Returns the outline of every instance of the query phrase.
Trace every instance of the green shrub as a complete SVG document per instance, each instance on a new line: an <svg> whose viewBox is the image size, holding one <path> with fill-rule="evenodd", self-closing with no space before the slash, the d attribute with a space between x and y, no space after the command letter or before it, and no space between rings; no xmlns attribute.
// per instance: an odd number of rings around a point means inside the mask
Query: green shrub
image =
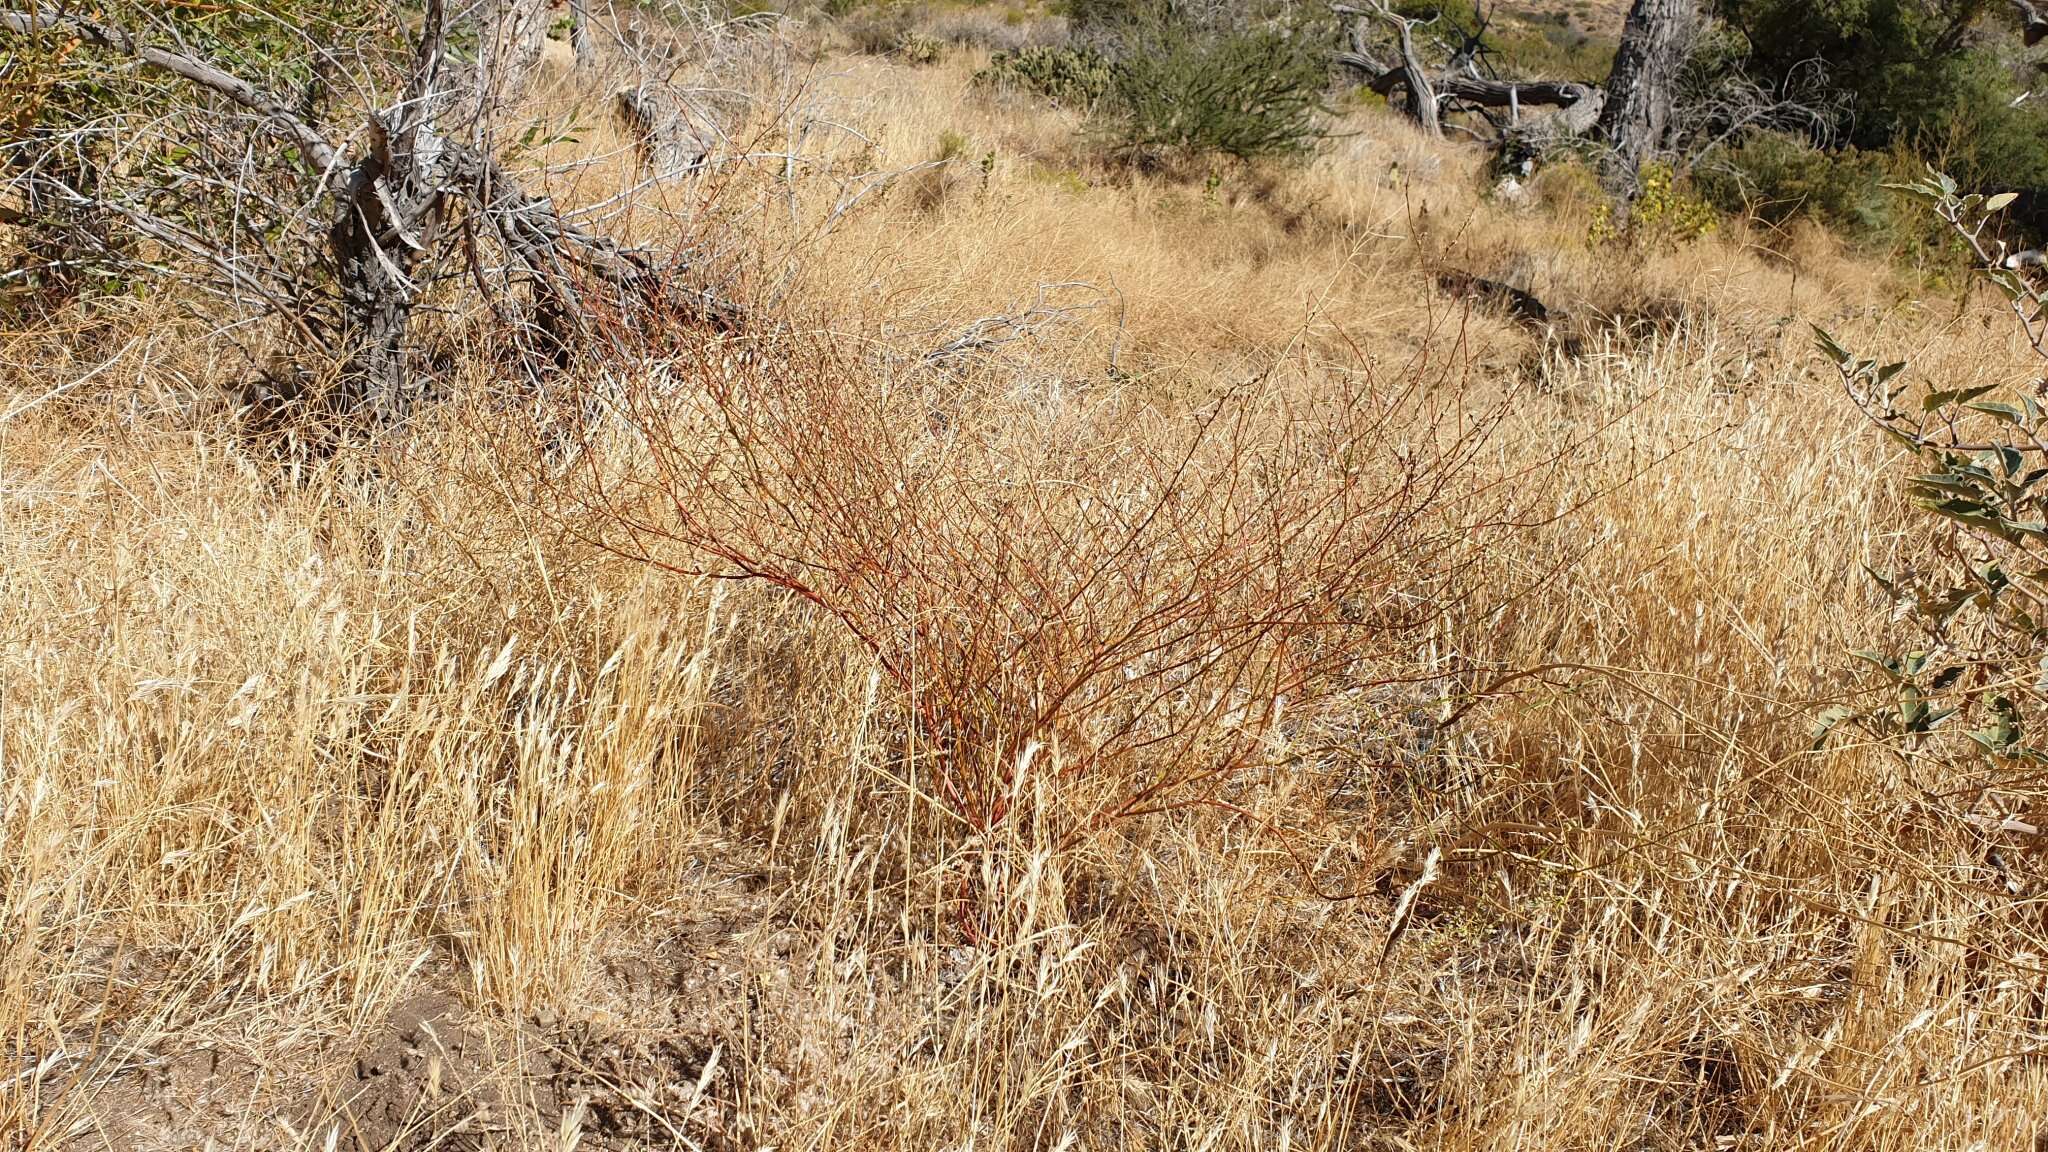
<svg viewBox="0 0 2048 1152"><path fill-rule="evenodd" d="M1087 34L1076 46L1026 48L996 53L974 80L980 86L1023 91L1094 112L1093 136L1117 161L1150 164L1207 153L1243 159L1304 153L1319 137L1318 119L1328 75L1327 52L1304 27L1275 20L1253 22L1248 9L1217 5L1197 13L1165 0L1089 0L1070 9L1078 33Z"/></svg>
<svg viewBox="0 0 2048 1152"><path fill-rule="evenodd" d="M1596 209L1589 239L1596 243L1621 242L1655 248L1671 248L1696 241L1715 231L1720 220L1713 206L1703 199L1667 165L1651 164L1642 171L1642 191L1632 205L1624 227L1617 224L1611 203L1603 201Z"/></svg>
<svg viewBox="0 0 2048 1152"><path fill-rule="evenodd" d="M998 51L992 55L989 65L974 76L976 86L1027 92L1071 107L1090 108L1108 92L1113 81L1111 60L1091 47L1064 47L1034 46L1012 51Z"/></svg>
<svg viewBox="0 0 2048 1152"><path fill-rule="evenodd" d="M1815 219L1849 240L1866 241L1889 234L1897 221L1898 198L1883 187L1891 179L1891 157L1848 148L1831 153L1779 132L1754 132L1727 146L1714 149L1695 165L1693 177L1700 194L1720 210L1778 224L1800 217Z"/></svg>
<svg viewBox="0 0 2048 1152"><path fill-rule="evenodd" d="M1098 104L1098 135L1109 152L1122 161L1144 163L1208 153L1241 159L1302 153L1310 148L1320 135L1317 123L1328 73L1327 57L1306 37L1282 28L1261 27L1238 31L1209 29L1175 20L1139 30L1113 65L1108 93Z"/></svg>
<svg viewBox="0 0 2048 1152"><path fill-rule="evenodd" d="M1857 249L1915 271L1929 285L1952 282L1967 266L1963 249L1947 228L1930 219L1900 186L1908 181L1915 166L1902 147L1889 152L1865 152L1849 146L1830 152L1781 133L1753 132L1704 156L1692 170L1692 183L1701 196L1721 211L1780 227L1796 219L1813 220Z"/></svg>
<svg viewBox="0 0 2048 1152"><path fill-rule="evenodd" d="M1913 381L1904 363L1885 364L1856 355L1827 333L1818 331L1819 346L1840 373L1848 396L1905 453L1914 472L1905 486L1937 530L1914 537L1888 572L1869 571L1906 634L1873 638L1873 649L1856 653L1872 670L1865 697L1821 714L1817 742L1838 726L1854 726L1898 755L1906 777L1935 811L1944 808L1958 820L1991 819L2047 801L2048 739L2048 619L2044 619L2042 582L2048 575L2048 470L2041 462L2048 417L2034 390L1967 381ZM1966 193L1947 175L1932 172L1909 189L1933 205L1933 215L1967 251L1990 285L2011 303L2037 372L2048 355L2048 293L2007 255L2004 213L2018 198Z"/></svg>
<svg viewBox="0 0 2048 1152"><path fill-rule="evenodd" d="M2048 119L2038 102L2022 98L2024 90L2013 82L2010 68L1987 55L1973 54L1951 62L1938 87L1915 111L1908 141L1918 152L1948 170L1965 187L1981 190L2048 185Z"/></svg>
<svg viewBox="0 0 2048 1152"><path fill-rule="evenodd" d="M1779 94L1794 95L1824 68L1824 87L1849 99L1856 113L1847 127L1848 143L1873 153L1904 146L1947 167L1962 187L2039 186L2048 180L2048 119L2037 101L2020 100L2025 87L2015 80L2013 61L1998 58L2007 36L1975 37L1964 33L1993 7L1984 0L1722 0L1717 13L1737 37L1738 51L1726 62Z"/></svg>
<svg viewBox="0 0 2048 1152"><path fill-rule="evenodd" d="M135 288L111 270L129 262L143 239L129 219L105 203L117 186L132 206L201 234L240 234L257 250L294 222L304 186L294 163L270 163L285 147L256 117L164 70L132 67L70 37L48 29L11 37L0 53L0 177L12 185L8 209L25 252L12 254L15 275L0 280L0 319L20 309L60 306L90 288L92 295L116 295ZM319 126L350 116L352 93L386 90L409 55L398 10L386 0L269 0L264 4L166 4L145 0L111 0L95 7L95 18L121 27L142 29L265 89L292 95L295 114ZM230 197L194 196L194 189L234 186L255 193Z"/></svg>
<svg viewBox="0 0 2048 1152"><path fill-rule="evenodd" d="M1118 162L1150 165L1207 154L1247 159L1307 152L1321 135L1318 125L1329 75L1328 21L1320 6L1281 0L1069 0L1061 7L1073 30L1070 45L999 52L976 80L983 85L1024 91L1092 110L1091 136Z"/></svg>

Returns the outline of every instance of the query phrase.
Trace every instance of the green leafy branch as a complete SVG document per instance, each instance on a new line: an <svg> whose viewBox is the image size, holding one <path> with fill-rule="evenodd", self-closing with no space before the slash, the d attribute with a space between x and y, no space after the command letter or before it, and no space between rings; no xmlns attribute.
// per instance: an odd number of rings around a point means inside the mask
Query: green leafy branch
<svg viewBox="0 0 2048 1152"><path fill-rule="evenodd" d="M1914 388L1904 363L1861 358L1829 333L1816 327L1817 346L1837 370L1848 398L1873 424L1910 454L1919 467L1906 483L1909 496L1941 525L1922 557L1892 573L1869 572L1894 607L1893 617L1919 634L1906 652L1864 651L1854 654L1877 671L1882 705L1832 708L1821 715L1816 747L1841 725L1851 722L1910 760L2019 769L1977 776L1954 791L1977 794L2032 778L2048 765L2048 753L2028 740L2044 728L2043 705L2048 695L2048 617L2042 592L2048 585L2048 445L2042 438L2048 415L2035 395L1997 396L1997 385ZM1999 234L2000 215L2016 196L1964 193L1948 175L1931 171L1926 178L1900 188L1929 202L1934 213L1972 252L1987 282L2003 295L2036 354L2048 361L2048 295L2030 275L2048 263L2036 252L2014 252Z"/></svg>

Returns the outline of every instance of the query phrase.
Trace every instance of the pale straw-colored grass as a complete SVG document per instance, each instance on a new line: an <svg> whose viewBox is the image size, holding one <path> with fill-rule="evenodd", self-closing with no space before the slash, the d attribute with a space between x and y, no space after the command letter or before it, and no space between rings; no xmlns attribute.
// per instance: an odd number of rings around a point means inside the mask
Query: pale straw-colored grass
<svg viewBox="0 0 2048 1152"><path fill-rule="evenodd" d="M21 1149L240 1147L1317 1148L2026 1149L2047 1114L2037 865L1946 820L1877 749L1809 746L1813 714L1855 684L1846 654L1893 627L1863 571L1912 555L1929 532L1898 496L1898 465L1805 355L1808 320L1954 380L2025 380L2001 330L1947 303L1904 305L1888 273L1811 240L1774 256L1738 226L1693 245L1639 254L1591 249L1570 204L1523 215L1479 195L1474 159L1365 113L1309 167L1190 183L1102 172L1071 142L1071 118L969 93L966 55L930 70L832 58L814 84L890 168L928 159L947 130L969 139L960 171L924 198L897 187L817 233L833 192L807 185L797 211L769 173L735 175L714 214L796 325L870 351L878 389L913 355L1057 282L1092 284L1098 304L958 380L989 427L1032 436L1060 388L1132 388L1166 413L1261 371L1276 393L1312 396L1338 370L1404 377L1423 353L1476 396L1512 401L1446 502L1504 493L1514 505L1428 627L1370 655L1425 680L1326 710L1214 804L1068 833L1088 788L1050 771L1013 773L1008 819L962 824L915 774L913 713L841 620L777 589L663 574L605 552L528 483L549 466L490 409L451 402L405 446L283 475L183 398L235 365L189 341L133 346L112 370L0 424L0 1138ZM1677 307L1662 332L1562 351L1430 289L1438 266L1505 278L1583 311ZM359 1055L422 995L460 1005L470 1056L418 1055L419 1099L399 1122L364 1125ZM179 319L137 314L82 331L11 334L3 412ZM632 179L611 159L571 199Z"/></svg>

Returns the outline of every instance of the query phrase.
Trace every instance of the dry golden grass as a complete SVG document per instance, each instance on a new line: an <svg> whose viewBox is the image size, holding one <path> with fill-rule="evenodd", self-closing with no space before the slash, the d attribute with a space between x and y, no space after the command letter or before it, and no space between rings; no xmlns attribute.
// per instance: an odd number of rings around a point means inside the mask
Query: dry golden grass
<svg viewBox="0 0 2048 1152"><path fill-rule="evenodd" d="M454 401L405 445L281 476L189 398L237 368L164 308L8 336L0 426L0 1140L17 1149L96 1148L2033 1148L2048 1108L2038 864L1941 814L1874 748L1809 746L1812 715L1851 686L1845 655L1893 627L1862 571L1919 546L1892 459L1805 356L1807 320L1950 379L2015 380L2024 368L1976 312L1903 301L1885 275L1808 238L1777 254L1740 232L1649 254L1592 250L1570 202L1525 215L1482 199L1472 161L1371 116L1304 170L1226 174L1215 188L1092 170L1060 115L971 96L966 57L927 71L832 57L813 76L819 113L858 129L811 147L877 169L925 161L954 132L965 161L924 184L901 183L819 229L842 189L736 176L715 200L747 283L898 386L898 362L1055 284L1089 283L1099 304L956 379L998 449L1061 420L1190 405L1258 373L1274 393L1312 397L1340 370L1413 380L1419 355L1500 417L1446 504L1511 508L1487 533L1426 625L1369 653L1393 686L1326 709L1218 800L1069 835L1089 789L1052 771L1016 772L1007 818L963 824L902 768L918 729L873 656L825 610L769 587L667 575L606 552L529 485L547 466L488 409ZM1572 358L1430 289L1441 266L1512 280L1578 312L1667 318L1652 335L1593 341ZM696 194L672 189L632 226L655 236ZM631 178L608 162L573 197Z"/></svg>

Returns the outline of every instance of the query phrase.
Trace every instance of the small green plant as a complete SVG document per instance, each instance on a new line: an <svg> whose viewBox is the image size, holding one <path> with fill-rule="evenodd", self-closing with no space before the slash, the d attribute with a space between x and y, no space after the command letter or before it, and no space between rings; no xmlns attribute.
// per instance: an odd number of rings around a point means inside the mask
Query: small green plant
<svg viewBox="0 0 2048 1152"><path fill-rule="evenodd" d="M1596 246L1621 242L1649 248L1670 248L1692 243L1716 231L1719 221L1715 208L1684 185L1670 166L1657 163L1646 167L1641 176L1642 188L1625 219L1619 218L1612 204L1604 203L1595 208L1588 240Z"/></svg>
<svg viewBox="0 0 2048 1152"><path fill-rule="evenodd" d="M1081 195L1090 191L1091 185L1077 172L1071 169L1053 168L1037 163L1031 163L1024 168L1024 175L1033 182L1045 185L1067 195Z"/></svg>
<svg viewBox="0 0 2048 1152"><path fill-rule="evenodd" d="M970 153L971 141L966 135L954 129L946 129L939 136L929 165L913 174L909 181L911 198L921 211L935 211L949 199L960 182L959 161ZM993 152L985 164L992 169ZM984 186L988 170L984 168Z"/></svg>
<svg viewBox="0 0 2048 1152"><path fill-rule="evenodd" d="M2048 702L2048 439L2048 422L2038 390L2008 392L1994 384L1914 388L1905 365L1856 356L1831 334L1816 329L1819 346L1837 370L1848 397L1884 435L1907 451L1917 467L1907 490L1939 526L1930 541L1891 573L1871 572L1911 638L1856 654L1880 673L1879 702L1837 707L1822 715L1817 741L1839 726L1853 723L1899 753L1929 793L1962 800L1967 808L2015 803L2048 764L2041 738L2044 702ZM1932 204L1935 216L1969 249L1987 281L2004 297L2036 356L2048 361L2048 292L2027 277L2036 255L2011 253L1997 235L2002 214L2017 197L1964 193L1948 175L1932 173L1901 189ZM1922 770L1941 773L1939 782L1922 779Z"/></svg>
<svg viewBox="0 0 2048 1152"><path fill-rule="evenodd" d="M926 66L937 63L944 55L946 47L945 43L932 35L916 30L911 30L904 33L897 42L896 55L907 63L919 66Z"/></svg>

